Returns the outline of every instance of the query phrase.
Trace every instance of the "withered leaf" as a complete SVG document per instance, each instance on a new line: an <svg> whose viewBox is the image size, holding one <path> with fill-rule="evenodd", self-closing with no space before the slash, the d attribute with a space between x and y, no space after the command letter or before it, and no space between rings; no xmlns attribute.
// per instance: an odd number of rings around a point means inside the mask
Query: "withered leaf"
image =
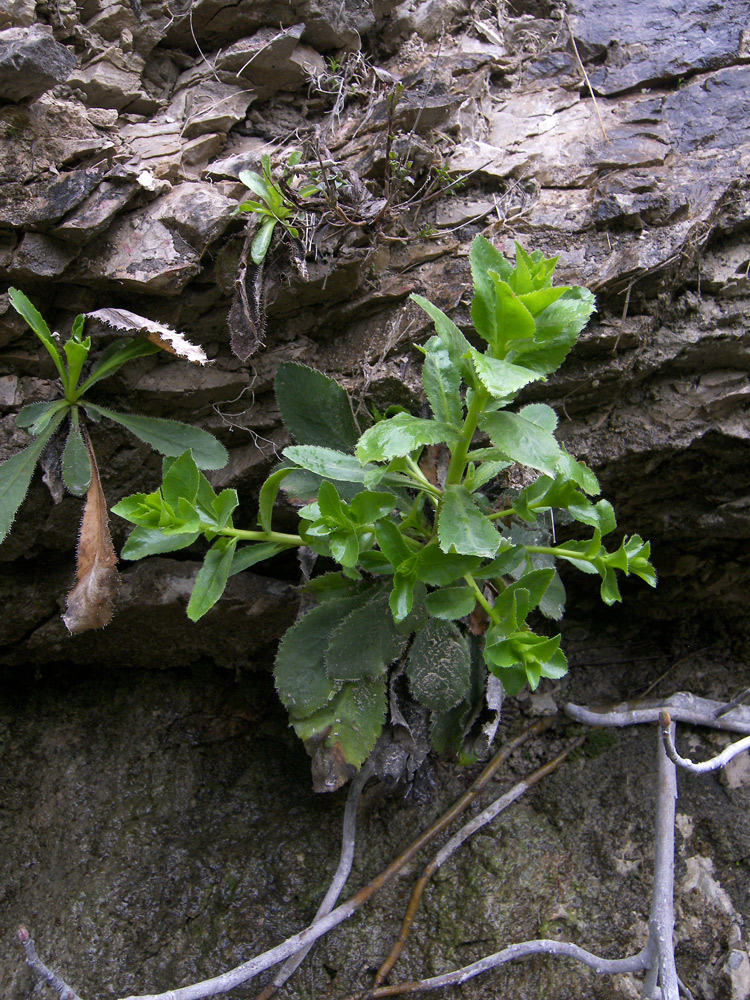
<svg viewBox="0 0 750 1000"><path fill-rule="evenodd" d="M181 333L164 324L152 321L128 310L116 308L104 308L85 314L90 318L95 319L123 332L135 332L145 335L147 339L169 352L194 363L203 365L211 363L201 347L192 343Z"/></svg>
<svg viewBox="0 0 750 1000"><path fill-rule="evenodd" d="M113 613L113 602L119 588L120 580L116 567L117 558L110 536L106 501L101 485L96 459L87 433L82 429L91 464L92 475L80 528L77 550L77 570L75 586L67 596L67 607L62 619L72 635L107 626Z"/></svg>
<svg viewBox="0 0 750 1000"><path fill-rule="evenodd" d="M265 307L263 289L263 266L254 264L250 259L251 237L249 234L245 240L237 269L233 299L228 318L228 324L231 336L231 350L241 361L245 361L263 345L265 332Z"/></svg>

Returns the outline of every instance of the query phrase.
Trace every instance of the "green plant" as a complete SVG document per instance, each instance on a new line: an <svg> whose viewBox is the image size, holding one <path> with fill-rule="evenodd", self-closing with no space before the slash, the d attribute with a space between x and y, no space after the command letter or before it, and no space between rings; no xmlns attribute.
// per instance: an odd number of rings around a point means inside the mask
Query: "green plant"
<svg viewBox="0 0 750 1000"><path fill-rule="evenodd" d="M32 403L21 409L15 421L34 438L33 442L0 465L0 543L4 540L27 493L37 464L53 438L67 419L68 426L61 464L62 482L74 496L88 495L79 539L77 585L68 597L68 609L64 619L72 633L106 624L111 614L111 601L117 581L114 552L109 539L105 505L94 452L84 418L95 423L102 419L114 421L164 455L179 455L189 449L195 463L205 469L221 468L229 458L224 447L207 432L176 421L110 410L85 398L90 389L133 359L158 352L163 346L177 354L176 342L181 352L197 360L198 351L173 331L121 310L101 310L91 315L121 329L148 328L152 339L141 336L118 342L106 349L84 378L83 372L91 350L91 338L83 335L86 315L76 316L71 333L60 349L58 335L52 333L39 312L22 292L11 287L8 294L13 308L20 314L51 356L60 380L63 396L52 401Z"/></svg>
<svg viewBox="0 0 750 1000"><path fill-rule="evenodd" d="M298 208L272 176L269 155L262 157L262 174L248 170L240 172L239 177L243 184L261 200L244 200L235 211L252 213L259 219L259 226L251 245L251 258L254 264L261 265L267 255L276 226L280 225L289 236L296 240L299 236L299 231L295 226L299 213ZM298 150L290 155L282 180L285 184L291 175L290 171L300 162L301 154ZM304 198L319 190L318 184L302 185L297 194L300 198Z"/></svg>
<svg viewBox="0 0 750 1000"><path fill-rule="evenodd" d="M601 578L601 596L608 605L620 599L616 570L656 585L648 544L635 534L610 551L601 542L617 526L611 504L600 498L595 474L566 451L556 438L557 416L552 408L539 402L511 409L520 390L560 367L594 309L594 296L584 288L551 285L557 259L516 248L515 267L481 236L470 253L474 292L471 313L479 350L442 310L418 294L412 297L433 321L436 333L424 344L423 387L433 413L431 419L390 410L361 433L345 390L323 374L292 362L279 366L275 387L282 418L296 440L260 490L258 531L236 529L231 519L238 500L233 490L216 497L189 454L165 461L163 486L152 494L128 497L113 509L136 525L122 553L127 559L162 550L166 538L176 549L203 534L212 542L188 606L189 617L199 619L221 595L229 575L290 547L306 545L340 567L311 580L304 588L318 603L283 636L275 663L276 686L294 727L313 757L317 788L337 787L364 762L379 737L389 702L389 668L397 662L407 677L411 695L429 714L433 748L471 759L473 751L467 736L484 702L488 670L510 695L566 674L567 664L559 639L535 619L536 611L553 620L561 618L566 595L555 565L558 559ZM280 488L302 501L298 534L278 533L271 524L274 505ZM586 539L555 543L553 513L558 524L577 522L592 530ZM504 488L498 477L515 465L526 467L528 485L519 490Z"/></svg>

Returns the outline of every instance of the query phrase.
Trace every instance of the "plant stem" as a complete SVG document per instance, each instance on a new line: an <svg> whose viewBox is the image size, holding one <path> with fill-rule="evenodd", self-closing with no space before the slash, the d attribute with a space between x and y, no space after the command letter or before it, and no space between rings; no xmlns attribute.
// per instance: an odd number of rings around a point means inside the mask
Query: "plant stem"
<svg viewBox="0 0 750 1000"><path fill-rule="evenodd" d="M463 578L472 589L480 606L484 609L491 621L496 624L498 619L493 607L485 597L480 588L470 573L466 573Z"/></svg>
<svg viewBox="0 0 750 1000"><path fill-rule="evenodd" d="M453 451L446 478L446 486L460 484L464 474L467 462L467 457L480 415L490 395L486 389L479 389L474 391L471 403L468 409L463 425L460 438Z"/></svg>
<svg viewBox="0 0 750 1000"><path fill-rule="evenodd" d="M298 535L289 534L272 531L268 532L245 530L226 527L216 533L220 535L241 540L257 542L272 542L285 545L299 547L305 545L304 540Z"/></svg>
<svg viewBox="0 0 750 1000"><path fill-rule="evenodd" d="M556 547L532 545L524 546L528 552L545 554L549 554L559 558L567 558L585 562L591 561L585 554L577 551L565 549L564 547Z"/></svg>

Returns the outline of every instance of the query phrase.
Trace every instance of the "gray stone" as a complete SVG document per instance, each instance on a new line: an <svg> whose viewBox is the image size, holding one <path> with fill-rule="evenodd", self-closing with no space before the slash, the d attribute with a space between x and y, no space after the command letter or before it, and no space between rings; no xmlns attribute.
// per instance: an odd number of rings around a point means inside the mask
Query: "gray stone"
<svg viewBox="0 0 750 1000"><path fill-rule="evenodd" d="M145 65L143 58L135 53L124 54L118 46L113 45L71 74L68 81L69 86L85 93L88 105L136 114L154 114L160 108L160 102L149 96L143 88L141 81L141 74Z"/></svg>
<svg viewBox="0 0 750 1000"><path fill-rule="evenodd" d="M34 0L0 0L0 30L11 27L27 27L33 24L35 19L35 11L36 5Z"/></svg>
<svg viewBox="0 0 750 1000"><path fill-rule="evenodd" d="M243 39L220 51L215 59L215 67L221 78L228 83L246 80L251 84L259 100L264 100L279 91L295 91L306 85L314 74L325 72L326 64L322 56L309 46L297 44L306 26L296 25L283 31L267 28L255 33L250 39Z"/></svg>
<svg viewBox="0 0 750 1000"><path fill-rule="evenodd" d="M67 79L76 63L75 55L54 39L51 28L36 23L27 27L11 27L0 31L0 90L3 100L17 102L27 100L34 100L59 83Z"/></svg>
<svg viewBox="0 0 750 1000"><path fill-rule="evenodd" d="M68 244L40 233L28 232L23 237L13 256L8 274L13 278L60 278L77 254L77 248L73 248Z"/></svg>

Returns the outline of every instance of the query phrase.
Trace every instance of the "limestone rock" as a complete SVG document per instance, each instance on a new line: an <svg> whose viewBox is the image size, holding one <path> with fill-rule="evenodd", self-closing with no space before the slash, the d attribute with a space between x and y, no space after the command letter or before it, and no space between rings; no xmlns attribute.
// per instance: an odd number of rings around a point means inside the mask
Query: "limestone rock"
<svg viewBox="0 0 750 1000"><path fill-rule="evenodd" d="M27 27L10 27L0 31L0 90L3 100L17 102L25 100L34 100L46 91L68 78L76 63L75 56L54 39L51 28L37 24L32 24Z"/></svg>
<svg viewBox="0 0 750 1000"><path fill-rule="evenodd" d="M36 5L34 0L0 0L0 31L10 27L28 27L34 23Z"/></svg>

